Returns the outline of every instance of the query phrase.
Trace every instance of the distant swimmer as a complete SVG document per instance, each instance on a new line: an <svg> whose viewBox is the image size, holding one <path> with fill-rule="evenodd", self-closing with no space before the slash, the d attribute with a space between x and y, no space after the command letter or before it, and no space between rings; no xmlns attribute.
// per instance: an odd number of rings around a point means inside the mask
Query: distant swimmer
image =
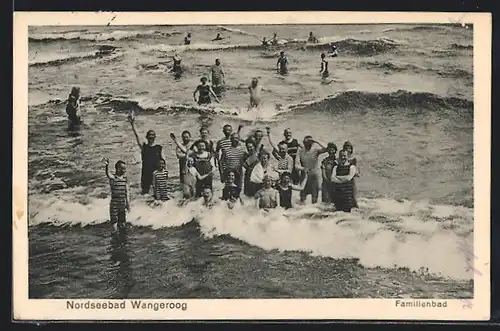
<svg viewBox="0 0 500 331"><path fill-rule="evenodd" d="M331 57L337 57L338 55L338 47L336 45L332 44L329 46L331 46L331 50L328 52L328 56Z"/></svg>
<svg viewBox="0 0 500 331"><path fill-rule="evenodd" d="M224 38L220 36L220 33L217 33L217 36L213 39L211 40L213 41L217 41L225 39Z"/></svg>
<svg viewBox="0 0 500 331"><path fill-rule="evenodd" d="M191 33L188 33L186 37L184 39L184 45L190 45L191 43Z"/></svg>
<svg viewBox="0 0 500 331"><path fill-rule="evenodd" d="M110 184L111 194L110 209L109 207L110 215L110 222L116 227L123 227L126 222L126 213L130 211L129 184L126 175L126 166L125 162L120 160L115 163L115 173L110 175L109 168L109 159L104 157L103 161L105 166L105 172Z"/></svg>
<svg viewBox="0 0 500 331"><path fill-rule="evenodd" d="M176 76L180 76L182 72L182 67L181 65L182 59L178 52L175 52L172 61L173 59L173 64L172 71Z"/></svg>
<svg viewBox="0 0 500 331"><path fill-rule="evenodd" d="M313 32L311 32L310 31L309 36L307 41L310 43L318 43L319 41L313 34Z"/></svg>
<svg viewBox="0 0 500 331"><path fill-rule="evenodd" d="M70 122L70 126L69 124L70 129L75 129L79 127L81 123L80 110L80 87L73 87L69 95L66 107L66 112L68 116Z"/></svg>
<svg viewBox="0 0 500 331"><path fill-rule="evenodd" d="M322 53L321 56L321 66L320 73L322 76L322 78L326 78L329 76L328 65L328 61L325 59L326 57L324 53Z"/></svg>
<svg viewBox="0 0 500 331"><path fill-rule="evenodd" d="M249 110L253 108L258 108L261 104L262 103L261 96L261 87L257 78L253 78L249 87L250 97L250 101Z"/></svg>
<svg viewBox="0 0 500 331"><path fill-rule="evenodd" d="M262 42L262 46L266 46L265 47L269 46L269 44L266 38L267 37L263 37Z"/></svg>
<svg viewBox="0 0 500 331"><path fill-rule="evenodd" d="M225 73L223 68L219 59L215 59L215 64L211 66L210 71L211 79L211 83L215 93L219 98L221 90L221 89L225 84Z"/></svg>
<svg viewBox="0 0 500 331"><path fill-rule="evenodd" d="M277 61L277 68L278 72L282 75L287 74L288 70L288 60L286 56L285 55L284 51L281 51Z"/></svg>
<svg viewBox="0 0 500 331"><path fill-rule="evenodd" d="M220 102L210 85L207 84L207 78L203 76L200 80L201 84L197 86L196 90L193 93L193 95L194 101L198 103L198 105L207 105L211 103L211 100L210 95L212 95L218 103ZM197 91L199 95L197 100L196 95Z"/></svg>
<svg viewBox="0 0 500 331"><path fill-rule="evenodd" d="M275 46L279 44L278 43L277 35L278 34L274 33L272 38L271 39L271 44Z"/></svg>

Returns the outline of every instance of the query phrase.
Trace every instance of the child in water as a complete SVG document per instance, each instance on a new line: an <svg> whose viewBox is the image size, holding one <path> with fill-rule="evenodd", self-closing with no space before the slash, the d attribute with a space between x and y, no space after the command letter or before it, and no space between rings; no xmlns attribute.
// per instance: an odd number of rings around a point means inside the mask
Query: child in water
<svg viewBox="0 0 500 331"><path fill-rule="evenodd" d="M170 200L168 195L167 186L168 172L166 169L166 162L162 157L158 164L158 169L153 172L153 184L152 182L153 190L153 195L156 205L164 201Z"/></svg>
<svg viewBox="0 0 500 331"><path fill-rule="evenodd" d="M240 196L241 192L241 187L235 184L235 172L231 170L229 170L226 175L226 182L222 192L222 196L221 200L226 201L228 201L228 206L231 210L236 202L236 201L240 201L241 205L243 202Z"/></svg>
<svg viewBox="0 0 500 331"><path fill-rule="evenodd" d="M276 208L280 199L279 192L272 187L272 181L271 176L265 175L263 179L263 187L256 193L255 198L256 204L259 209L263 209L267 211L270 209Z"/></svg>
<svg viewBox="0 0 500 331"><path fill-rule="evenodd" d="M109 158L102 158L105 165L105 173L109 180L111 190L110 213L110 221L115 227L115 228L124 226L126 222L126 213L130 211L129 187L126 175L126 166L125 162L120 160L115 163L115 174L110 174L109 169Z"/></svg>
<svg viewBox="0 0 500 331"><path fill-rule="evenodd" d="M203 180L209 176L213 175L213 171L204 175L200 175L198 171L194 165L194 161L193 157L188 156L188 152L186 155L186 164L183 183L183 198L187 200L196 197L196 190L197 182ZM204 189L203 187L202 193Z"/></svg>
<svg viewBox="0 0 500 331"><path fill-rule="evenodd" d="M78 87L73 87L69 95L66 108L66 112L70 121L70 127L73 128L80 125L81 124L80 109L80 88Z"/></svg>
<svg viewBox="0 0 500 331"><path fill-rule="evenodd" d="M253 108L258 108L261 104L262 100L261 99L261 87L257 78L253 78L249 87L250 97L250 104L248 110L252 109Z"/></svg>
<svg viewBox="0 0 500 331"><path fill-rule="evenodd" d="M207 84L207 78L202 76L200 80L201 84L197 86L196 90L193 93L193 95L194 101L198 103L198 105L207 105L211 103L211 100L210 95L212 95L218 103L220 102L218 98L214 92L211 86ZM198 99L196 99L196 94L198 91Z"/></svg>

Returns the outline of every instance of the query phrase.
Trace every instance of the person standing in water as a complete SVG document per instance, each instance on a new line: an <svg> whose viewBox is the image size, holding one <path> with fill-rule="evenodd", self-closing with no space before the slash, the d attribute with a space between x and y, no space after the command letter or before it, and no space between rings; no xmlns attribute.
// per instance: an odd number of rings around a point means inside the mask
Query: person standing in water
<svg viewBox="0 0 500 331"><path fill-rule="evenodd" d="M339 151L339 160L337 165L333 168L332 173L331 182L334 183L335 191L335 201L334 199L335 206L338 211L349 212L354 207L353 202L353 179L356 174L357 170L355 165L351 164L348 159L348 154L345 150Z"/></svg>
<svg viewBox="0 0 500 331"><path fill-rule="evenodd" d="M262 103L261 96L261 87L257 78L253 78L249 87L250 97L250 99L249 110L253 108L258 108L261 104Z"/></svg>
<svg viewBox="0 0 500 331"><path fill-rule="evenodd" d="M219 163L224 165L221 173L225 176L230 171L234 172L235 178L235 182L241 189L243 182L242 184L243 176L243 167L244 159L246 152L243 146L240 145L240 138L238 133L231 133L231 145L222 151L222 158L223 162ZM227 178L223 178L223 182L225 182Z"/></svg>
<svg viewBox="0 0 500 331"><path fill-rule="evenodd" d="M70 123L69 125L70 129L74 129L78 127L81 123L80 110L80 87L73 87L69 95L66 107L66 112L68 116Z"/></svg>
<svg viewBox="0 0 500 331"><path fill-rule="evenodd" d="M138 145L141 151L142 166L141 177L141 184L142 194L148 194L152 184L153 180L153 173L156 169L159 162L163 157L162 154L162 146L155 143L156 135L154 131L152 130L147 131L146 138L147 142L141 143L139 136L135 127L135 117L132 112L128 117L130 123Z"/></svg>
<svg viewBox="0 0 500 331"><path fill-rule="evenodd" d="M240 196L241 192L241 187L235 183L236 175L234 171L229 170L226 175L226 182L222 192L221 200L228 201L228 206L231 210L238 200L242 204L244 204Z"/></svg>
<svg viewBox="0 0 500 331"><path fill-rule="evenodd" d="M225 84L225 73L219 59L215 59L215 64L211 66L210 72L211 80L212 87L216 95L219 97L223 88Z"/></svg>
<svg viewBox="0 0 500 331"><path fill-rule="evenodd" d="M321 56L321 64L320 73L322 76L322 78L326 78L329 76L328 65L328 61L325 59L326 57L324 53L322 53Z"/></svg>
<svg viewBox="0 0 500 331"><path fill-rule="evenodd" d="M256 144L254 140L250 138L246 140L245 144L247 151L244 158L245 160L243 164L243 168L245 169L244 182L244 194L249 197L253 197L255 195L256 191L253 186L253 184L250 180L251 174L255 165L260 161L258 156L260 151L256 149Z"/></svg>
<svg viewBox="0 0 500 331"><path fill-rule="evenodd" d="M153 184L152 182L153 190L153 197L155 200L155 202L161 202L165 201L170 200L168 193L168 172L166 169L166 162L163 158L159 162L157 170L153 172Z"/></svg>
<svg viewBox="0 0 500 331"><path fill-rule="evenodd" d="M286 56L285 55L284 51L281 51L277 61L277 69L279 73L279 74L284 75L288 73L288 60Z"/></svg>
<svg viewBox="0 0 500 331"><path fill-rule="evenodd" d="M272 154L277 161L278 162L277 171L280 175L285 172L291 173L294 167L294 160L287 152L288 147L286 143L281 143L276 147L273 143L270 135L271 131L270 127L266 127L268 140L273 149Z"/></svg>
<svg viewBox="0 0 500 331"><path fill-rule="evenodd" d="M265 151L261 151L259 154L259 162L254 166L250 177L250 181L255 190L258 190L262 188L264 177L268 176L272 181L276 181L280 178L276 171L271 166L269 161L270 157L269 153Z"/></svg>
<svg viewBox="0 0 500 331"><path fill-rule="evenodd" d="M223 157L225 150L230 147L232 143L231 140L231 136L233 129L230 124L224 125L222 130L224 137L220 139L217 143L215 152L215 156L217 159L217 164L219 165L220 177L221 182L224 183L224 173L225 165ZM237 133L239 134L244 125L239 125Z"/></svg>
<svg viewBox="0 0 500 331"><path fill-rule="evenodd" d="M350 163L356 166L356 174L354 179L353 180L353 206L354 208L358 208L357 197L357 191L356 178L360 177L360 168L356 158L353 153L353 146L351 142L347 141L343 144L343 148L347 153L348 159Z"/></svg>
<svg viewBox="0 0 500 331"><path fill-rule="evenodd" d="M131 211L130 210L129 184L126 175L126 166L125 162L120 160L115 163L115 174L110 174L109 169L109 158L102 158L105 166L105 172L109 182L111 191L110 212L110 222L116 227L123 227L126 222L126 213Z"/></svg>
<svg viewBox="0 0 500 331"><path fill-rule="evenodd" d="M304 138L303 143L304 148L301 148L296 159L296 168L299 170L308 172L308 179L305 188L301 191L300 196L301 202L305 202L307 195L311 195L313 204L317 203L320 188L319 183L321 175L319 169L319 156L322 154L327 152L327 148L316 141L309 135ZM313 144L318 144L321 148L313 148Z"/></svg>
<svg viewBox="0 0 500 331"><path fill-rule="evenodd" d="M336 155L337 151L337 147L335 143L332 142L327 144L328 156L323 159L321 163L322 179L321 194L322 192L322 203L333 203L335 194L334 191L334 187L331 182L331 178L333 169L337 164Z"/></svg>
<svg viewBox="0 0 500 331"><path fill-rule="evenodd" d="M184 39L184 45L190 45L191 43L191 33L188 33L186 37Z"/></svg>
<svg viewBox="0 0 500 331"><path fill-rule="evenodd" d="M269 42L267 41L266 37L263 37L262 42L262 46L266 47L269 46Z"/></svg>
<svg viewBox="0 0 500 331"><path fill-rule="evenodd" d="M186 154L185 159L186 160L185 167L185 172L183 175L183 183L182 185L183 197L185 200L189 200L193 198L201 196L203 191L203 187L200 187L200 183L213 174L212 172L202 175L198 171L195 165L195 159L192 157ZM211 185L206 187L211 188Z"/></svg>
<svg viewBox="0 0 500 331"><path fill-rule="evenodd" d="M209 187L204 187L202 193L202 197L200 198L200 202L203 207L207 208L211 208L218 203L218 199L214 197L213 192L213 190Z"/></svg>
<svg viewBox="0 0 500 331"><path fill-rule="evenodd" d="M186 158L186 151L192 147L191 134L189 131L185 130L181 134L181 142L178 142L174 134L170 134L171 139L173 140L176 145L176 155L178 159L179 167L179 175L180 183L183 184L184 176L185 172Z"/></svg>
<svg viewBox="0 0 500 331"><path fill-rule="evenodd" d="M332 44L331 45L330 44L331 48L330 52L328 52L328 55L331 57L337 57L338 55L338 47L336 45Z"/></svg>
<svg viewBox="0 0 500 331"><path fill-rule="evenodd" d="M199 142L204 142L206 146L206 150L212 154L214 158L214 164L217 168L217 160L215 146L214 142L209 138L209 131L207 127L203 126L199 129L200 135L200 139L196 140L191 147L191 150L193 150L197 153L197 147Z"/></svg>
<svg viewBox="0 0 500 331"><path fill-rule="evenodd" d="M298 184L300 180L300 176L299 172L296 168L295 166L296 158L298 151L301 146L297 139L293 138L292 132L290 128L288 128L284 130L283 134L285 139L279 142L279 144L285 143L287 146L287 151L288 153L292 158L294 162L294 167L291 173L291 177L293 185L294 184Z"/></svg>
<svg viewBox="0 0 500 331"><path fill-rule="evenodd" d="M292 193L295 189L295 191L302 191L306 185L307 179L307 171L300 185L296 185L291 182L291 174L288 172L283 172L280 177L280 180L275 187L279 194L279 206L283 208L288 209L292 208Z"/></svg>
<svg viewBox="0 0 500 331"><path fill-rule="evenodd" d="M280 199L278 190L274 189L272 186L273 181L269 175L264 175L262 182L262 187L255 195L255 199L257 208L262 209L266 211L276 208Z"/></svg>
<svg viewBox="0 0 500 331"><path fill-rule="evenodd" d="M193 95L194 101L198 103L198 105L207 105L211 103L211 100L210 95L212 95L218 103L220 102L210 85L207 84L207 78L205 77L200 78L201 84L197 86L196 90L193 93ZM196 95L197 91L199 95L197 100Z"/></svg>
<svg viewBox="0 0 500 331"><path fill-rule="evenodd" d="M307 41L310 43L318 43L319 41L313 34L312 30L309 34L309 36Z"/></svg>
<svg viewBox="0 0 500 331"><path fill-rule="evenodd" d="M174 75L179 76L182 74L182 68L181 64L182 60L181 56L179 55L177 51L174 53L173 60L172 58L173 62L172 73L173 71Z"/></svg>
<svg viewBox="0 0 500 331"><path fill-rule="evenodd" d="M274 33L272 38L271 39L271 44L275 46L278 45L278 40L277 35L278 34Z"/></svg>

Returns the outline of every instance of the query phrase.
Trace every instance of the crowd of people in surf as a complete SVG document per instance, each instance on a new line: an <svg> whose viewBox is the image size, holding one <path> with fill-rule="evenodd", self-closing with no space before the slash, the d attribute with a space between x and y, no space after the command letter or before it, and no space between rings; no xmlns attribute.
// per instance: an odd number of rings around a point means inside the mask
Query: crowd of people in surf
<svg viewBox="0 0 500 331"><path fill-rule="evenodd" d="M244 139L240 136L243 125L239 126L237 132L233 132L232 125L226 124L223 128L223 137L215 143L209 137L209 129L201 126L199 139L193 141L190 131L183 131L179 138L172 132L170 137L176 146L176 154L179 164L179 175L182 193L181 205L198 199L203 207L211 207L219 201L225 201L231 210L236 204L244 204L243 195L254 199L256 207L263 210L279 208L292 209L292 191L298 191L302 204L309 195L313 204L318 202L320 191L322 203L334 205L336 210L348 212L357 207L355 180L360 174L356 158L353 154L353 145L348 141L344 143L340 152L333 141L325 145L306 135L301 143L293 137L290 128L283 131L284 138L276 145L271 137L271 128L257 129ZM146 133L146 142L142 142L136 128L134 114L130 113L128 118L142 156L141 187L142 194L152 194L154 205L172 199L168 187L169 174L166 168L167 164L163 156L163 146L155 144L156 134L152 129ZM130 210L130 190L126 172L126 163L120 160L115 163L115 172L111 173L109 167L109 159L104 158L105 172L109 180L111 190L110 213L111 222L118 225L126 223L126 213ZM193 93L194 100L201 105L210 104L212 95L218 102L218 96L212 87L219 88L225 84L225 75L218 58L211 70L211 85L207 85L207 77L201 77L201 83ZM81 122L79 110L80 89L74 86L69 96L66 109L71 126L78 126ZM254 78L250 86L250 108L256 108L261 104L260 91L257 78ZM282 50L277 62L277 71L286 75L288 60ZM214 195L213 181L217 171L224 186L220 198ZM328 75L328 65L323 52L320 73ZM179 69L181 64L180 56L175 52L173 72ZM185 44L191 44L191 34L185 37ZM308 42L318 42L311 32ZM277 45L277 37L275 33L270 45ZM264 137L271 146L270 150L264 147ZM328 155L320 162L320 157L323 153ZM276 160L276 166L270 161L272 157ZM264 37L263 46L269 44ZM214 40L223 38L219 35Z"/></svg>
<svg viewBox="0 0 500 331"><path fill-rule="evenodd" d="M209 130L205 127L200 127L198 139L193 140L190 131L183 131L179 138L172 132L170 137L176 146L176 155L178 159L180 185L182 192L181 205L198 200L203 207L209 208L220 202L226 202L229 209L238 204L244 205L243 195L255 201L255 208L268 211L277 208L289 209L293 207L293 191L299 192L300 202L304 203L309 195L313 204L318 203L320 191L322 204L334 204L336 210L348 212L357 207L355 180L360 174L356 158L353 154L353 145L347 140L339 152L336 143L331 142L325 145L306 135L301 143L293 137L290 129L283 130L284 139L275 145L270 127L255 130L245 138L241 138L242 124L235 133L230 123L223 126L223 137L216 142L209 138ZM169 174L161 145L155 143L156 135L153 130L147 131L145 142L140 139L135 123L135 115L131 113L128 118L142 156L141 189L142 194L151 194L155 206L172 199L172 194L169 190ZM109 169L109 160L105 157L104 163L111 190L110 215L112 222L119 225L126 221L126 214L130 209L130 191L126 173L126 163L120 160L115 163L115 171L112 175ZM215 196L213 184L218 171L220 180L224 185L220 197ZM265 137L271 148L264 147ZM320 162L320 157L323 153L327 155ZM277 161L272 164L271 157Z"/></svg>

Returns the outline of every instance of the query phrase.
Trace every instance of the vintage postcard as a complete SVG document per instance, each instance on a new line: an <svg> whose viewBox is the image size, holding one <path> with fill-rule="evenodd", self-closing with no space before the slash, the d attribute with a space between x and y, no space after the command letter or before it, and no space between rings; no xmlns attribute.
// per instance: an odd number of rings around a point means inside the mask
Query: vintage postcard
<svg viewBox="0 0 500 331"><path fill-rule="evenodd" d="M491 14L483 13L263 12L120 13L18 12L14 14L13 315L17 320L270 320L275 319L484 320L490 317L490 178Z"/></svg>

